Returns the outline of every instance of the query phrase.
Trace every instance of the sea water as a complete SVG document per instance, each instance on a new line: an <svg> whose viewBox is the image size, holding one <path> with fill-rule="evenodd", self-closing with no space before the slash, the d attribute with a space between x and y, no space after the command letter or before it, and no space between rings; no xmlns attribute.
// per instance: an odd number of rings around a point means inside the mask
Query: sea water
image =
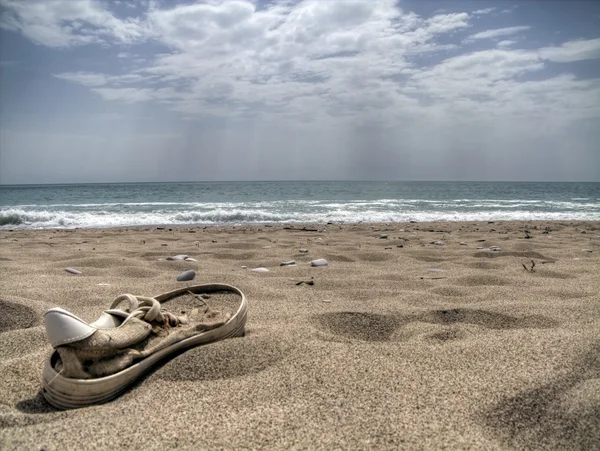
<svg viewBox="0 0 600 451"><path fill-rule="evenodd" d="M423 221L543 220L600 220L600 183L452 182L370 182L315 181L311 182L207 182L41 185L0 186L0 229L80 228L167 225L226 225L272 223L325 223L331 221L338 223Z"/></svg>

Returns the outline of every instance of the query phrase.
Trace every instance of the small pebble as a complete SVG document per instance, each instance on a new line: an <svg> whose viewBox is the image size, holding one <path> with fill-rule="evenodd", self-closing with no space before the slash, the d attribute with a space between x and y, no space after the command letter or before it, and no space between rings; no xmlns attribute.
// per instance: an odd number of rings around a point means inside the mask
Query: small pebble
<svg viewBox="0 0 600 451"><path fill-rule="evenodd" d="M328 265L328 261L324 259L317 259L312 261L311 262L311 266L326 266Z"/></svg>
<svg viewBox="0 0 600 451"><path fill-rule="evenodd" d="M262 267L257 267L259 268L255 268L251 269L252 272L263 273L269 272L269 269Z"/></svg>
<svg viewBox="0 0 600 451"><path fill-rule="evenodd" d="M77 275L82 274L82 272L73 268L65 268L65 271L69 273Z"/></svg>
<svg viewBox="0 0 600 451"><path fill-rule="evenodd" d="M444 270L436 268L431 268L427 270L430 272L438 273L440 272L444 272Z"/></svg>
<svg viewBox="0 0 600 451"><path fill-rule="evenodd" d="M300 249L299 252L302 253L307 253L309 252L308 249Z"/></svg>
<svg viewBox="0 0 600 451"><path fill-rule="evenodd" d="M280 266L287 266L296 265L296 264L295 260L289 260L291 261L282 262L281 261Z"/></svg>
<svg viewBox="0 0 600 451"><path fill-rule="evenodd" d="M247 269L247 266L243 265L245 266L241 266L242 269Z"/></svg>
<svg viewBox="0 0 600 451"><path fill-rule="evenodd" d="M582 249L582 252L590 252L588 253L594 252L590 249Z"/></svg>
<svg viewBox="0 0 600 451"><path fill-rule="evenodd" d="M442 241L433 241L429 244L432 244L440 246L444 246L446 244Z"/></svg>
<svg viewBox="0 0 600 451"><path fill-rule="evenodd" d="M178 275L176 280L179 281L189 281L194 279L197 273L193 270L189 270L183 272Z"/></svg>
<svg viewBox="0 0 600 451"><path fill-rule="evenodd" d="M388 237L388 235L386 234L381 234L377 237L380 239L387 239Z"/></svg>
<svg viewBox="0 0 600 451"><path fill-rule="evenodd" d="M460 242L459 245L463 246L467 246L467 243L465 242Z"/></svg>
<svg viewBox="0 0 600 451"><path fill-rule="evenodd" d="M328 303L332 303L332 300L326 299L327 300L323 300L320 302Z"/></svg>

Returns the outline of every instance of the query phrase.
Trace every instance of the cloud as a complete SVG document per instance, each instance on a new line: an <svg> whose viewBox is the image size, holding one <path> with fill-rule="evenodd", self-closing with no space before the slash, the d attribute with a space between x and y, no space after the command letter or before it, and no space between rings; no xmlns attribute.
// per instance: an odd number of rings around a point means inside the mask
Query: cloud
<svg viewBox="0 0 600 451"><path fill-rule="evenodd" d="M116 85L135 81L116 76L80 72L57 74L58 78L88 86L106 100L119 100L129 103L156 100L183 114L203 117L207 114L232 118L253 116L286 118L292 121L313 121L319 118L348 118L360 112L377 115L401 104L408 106L418 102L399 90L395 79L409 76L413 69L410 57L423 53L440 52L457 47L451 44L440 45L435 42L435 37L468 27L469 14L439 14L427 19L401 10L391 1L342 3L336 2L306 1L296 5L276 4L258 11L251 2L226 2L219 4L186 4L165 9L151 9L148 14L148 26L155 39L172 48L172 52L156 55L150 62L136 71L141 80L152 80L155 86L122 87Z"/></svg>
<svg viewBox="0 0 600 451"><path fill-rule="evenodd" d="M501 40L503 41L499 41L497 44L498 47L509 47L517 43L519 41L511 40Z"/></svg>
<svg viewBox="0 0 600 451"><path fill-rule="evenodd" d="M0 28L20 34L57 57L50 65L39 65L39 71L50 66L54 78L88 89L97 102L73 102L90 108L66 124L92 137L77 139L41 136L33 142L27 132L10 146L14 159L22 158L23 149L39 149L42 144L64 155L64 161L87 141L94 142L95 167L107 161L106 174L112 174L121 155L128 155L130 165L118 165L125 179L140 159L155 164L143 169L173 179L224 177L243 179L282 177L331 177L334 167L336 177L451 177L456 174L469 178L479 177L488 166L491 178L514 177L515 171L528 171L561 154L567 162L579 151L582 161L597 161L591 124L600 119L600 80L596 73L578 79L570 62L598 58L599 39L536 44L543 36L543 24L536 22L537 42L515 37L530 28L525 25L483 30L481 16L497 12L491 8L468 12L437 11L428 17L401 8L405 3L394 0L336 1L313 0L264 2L239 0L117 2L88 0L1 0ZM147 131L170 135L162 140L144 136ZM45 174L48 159L38 162L39 174ZM32 157L19 162L26 173ZM61 177L79 173L70 166ZM590 168L598 166L586 163L584 170L596 177ZM561 63L559 76L555 70L554 63Z"/></svg>
<svg viewBox="0 0 600 451"><path fill-rule="evenodd" d="M484 9L480 9L472 12L472 14L477 15L482 15L489 14L495 10L497 8L486 8Z"/></svg>
<svg viewBox="0 0 600 451"><path fill-rule="evenodd" d="M564 63L582 60L600 59L600 38L595 39L573 41L567 42L558 47L549 47L541 48L539 51L540 56L545 59L556 62Z"/></svg>
<svg viewBox="0 0 600 451"><path fill-rule="evenodd" d="M87 87L105 101L126 103L155 102L186 119L213 117L229 121L260 119L261 123L320 128L335 123L343 127L369 126L385 128L422 121L468 122L503 117L508 123L525 114L545 120L552 116L561 121L594 116L600 107L589 102L598 95L598 85L571 77L544 78L547 61L565 62L598 57L599 40L573 41L537 50L512 49L515 40L502 40L493 48L469 53L452 41L454 35L473 27L469 13L441 13L427 18L401 9L396 1L381 0L348 2L309 0L298 2L276 2L260 6L253 2L238 0L179 4L150 2L137 18L121 19L105 8L112 4L83 1L28 2L29 9L14 0L0 0L10 14L2 20L3 26L22 33L33 41L55 48L60 41L72 45L107 43L114 45L123 73L111 74L77 71L54 74L57 78ZM495 39L531 29L527 25L480 31L469 36L468 41ZM63 37L54 41L39 41L34 31L41 22ZM157 51L141 54L135 47L136 42L152 43ZM570 105L570 116L556 114L561 105ZM473 15L489 14L493 8L475 11ZM539 80L523 82L523 78L534 74Z"/></svg>
<svg viewBox="0 0 600 451"><path fill-rule="evenodd" d="M110 101L119 100L128 103L134 103L151 100L154 98L152 90L136 88L93 88L92 91L100 95L106 100L112 100Z"/></svg>
<svg viewBox="0 0 600 451"><path fill-rule="evenodd" d="M147 31L140 25L141 21L137 19L118 19L98 2L93 0L48 0L40 1L0 0L0 6L4 10L0 18L0 28L12 31L19 31L34 43L50 47L68 47L109 41L113 42L130 43L140 40L147 35Z"/></svg>
<svg viewBox="0 0 600 451"><path fill-rule="evenodd" d="M558 127L579 119L600 118L600 79L579 80L573 74L566 74L556 77L522 81L521 77L531 74L538 74L544 69L545 64L536 51L491 49L449 58L431 68L420 71L412 76L409 85L431 104L436 106L437 116L445 118L453 117L453 124L494 123L499 127L500 123L517 125L519 121L525 120L530 124L534 123L545 124L553 123ZM565 111L569 111L569 115L561 115ZM433 107L427 113L432 113Z"/></svg>
<svg viewBox="0 0 600 451"><path fill-rule="evenodd" d="M76 83L89 87L94 87L103 86L109 84L119 85L119 84L140 82L151 79L151 77L133 73L115 76L98 73L83 72L69 72L57 74L53 74L56 78Z"/></svg>
<svg viewBox="0 0 600 451"><path fill-rule="evenodd" d="M452 14L442 14L436 15L427 20L427 26L426 30L433 33L448 33L459 29L469 27L468 20L470 16L466 13L454 13Z"/></svg>
<svg viewBox="0 0 600 451"><path fill-rule="evenodd" d="M529 30L532 27L528 26L515 26L511 27L496 29L492 29L476 33L471 35L467 37L466 41L471 41L485 39L491 39L504 36L512 35L520 32Z"/></svg>
<svg viewBox="0 0 600 451"><path fill-rule="evenodd" d="M54 74L54 77L61 79L81 84L85 86L91 87L102 86L108 83L110 77L104 74L98 73L72 72L67 72L69 73Z"/></svg>

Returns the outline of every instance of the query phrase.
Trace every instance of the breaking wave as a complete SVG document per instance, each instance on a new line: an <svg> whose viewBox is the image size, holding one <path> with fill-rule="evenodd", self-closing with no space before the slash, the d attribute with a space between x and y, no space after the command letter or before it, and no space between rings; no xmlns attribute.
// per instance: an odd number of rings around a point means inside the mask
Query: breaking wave
<svg viewBox="0 0 600 451"><path fill-rule="evenodd" d="M0 208L0 229L98 228L134 226L177 225L226 225L272 223L325 223L331 221L341 223L374 222L437 221L529 220L600 220L600 204L584 199L580 201L562 202L519 200L501 200L461 199L449 200L379 199L342 201L336 200L309 200L242 202L149 202L68 204L60 203L39 206L28 204Z"/></svg>

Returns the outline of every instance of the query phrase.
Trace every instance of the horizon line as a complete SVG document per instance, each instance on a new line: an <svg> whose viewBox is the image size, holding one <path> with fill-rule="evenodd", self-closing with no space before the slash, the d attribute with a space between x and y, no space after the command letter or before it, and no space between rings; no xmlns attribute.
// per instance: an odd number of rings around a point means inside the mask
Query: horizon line
<svg viewBox="0 0 600 451"><path fill-rule="evenodd" d="M298 179L296 180L197 180L175 181L171 180L165 181L114 181L92 182L61 182L39 183L24 183L10 184L0 183L0 187L4 188L9 187L46 186L65 186L88 185L151 184L173 184L178 183L182 184L205 183L296 183L301 182L305 183L324 182L347 182L370 183L400 183L404 182L409 183L600 183L600 181L584 180L479 180L435 180L413 179L379 180L353 179L335 179L331 180L321 179Z"/></svg>

